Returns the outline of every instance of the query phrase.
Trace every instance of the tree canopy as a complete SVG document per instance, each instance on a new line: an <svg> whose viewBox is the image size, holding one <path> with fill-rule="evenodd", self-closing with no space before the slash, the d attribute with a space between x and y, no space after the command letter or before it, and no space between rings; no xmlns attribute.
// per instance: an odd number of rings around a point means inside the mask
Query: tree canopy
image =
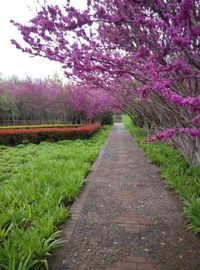
<svg viewBox="0 0 200 270"><path fill-rule="evenodd" d="M21 33L27 46L20 45L15 39L11 41L19 49L29 54L42 56L54 61L60 62L67 76L75 79L83 84L92 85L112 96L116 97L121 108L132 116L138 124L152 127L156 131L161 131L148 139L150 141L170 138L174 135L176 145L182 149L183 154L188 157L192 154L187 151L188 146L196 153L192 158L193 162L200 162L199 138L200 134L200 90L200 0L96 0L87 1L87 8L83 11L76 9L67 0L65 6L45 4L28 25L23 25L17 22L13 22Z"/></svg>

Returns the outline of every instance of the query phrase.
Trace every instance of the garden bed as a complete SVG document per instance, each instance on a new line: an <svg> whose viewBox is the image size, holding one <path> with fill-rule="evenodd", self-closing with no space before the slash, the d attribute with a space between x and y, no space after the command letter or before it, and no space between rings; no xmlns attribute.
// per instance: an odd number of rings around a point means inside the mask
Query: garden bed
<svg viewBox="0 0 200 270"><path fill-rule="evenodd" d="M42 128L64 128L75 127L73 128L80 127L88 124L40 124L38 125L22 125L4 126L0 126L0 130L11 129L25 129Z"/></svg>
<svg viewBox="0 0 200 270"><path fill-rule="evenodd" d="M55 142L60 140L64 140L69 139L67 140L80 139L87 139L91 137L94 133L100 129L101 125L99 124L87 124L87 125L76 127L48 127L32 128L4 129L0 129L0 144L14 146L18 144L36 143L40 143L42 141Z"/></svg>
<svg viewBox="0 0 200 270"><path fill-rule="evenodd" d="M42 142L38 144L19 145L15 147L0 146L0 247L0 269L17 269L21 270L34 269L47 269L47 258L50 253L56 249L60 244L58 227L69 215L69 210L65 207L74 201L92 164L108 134L110 127L103 126L90 140L75 140L77 141L66 140L55 143Z"/></svg>

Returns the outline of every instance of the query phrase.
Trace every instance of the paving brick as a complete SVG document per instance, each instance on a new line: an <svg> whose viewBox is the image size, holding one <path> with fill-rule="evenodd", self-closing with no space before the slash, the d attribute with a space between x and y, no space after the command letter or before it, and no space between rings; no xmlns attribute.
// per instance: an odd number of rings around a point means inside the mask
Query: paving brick
<svg viewBox="0 0 200 270"><path fill-rule="evenodd" d="M125 231L132 233L138 233L143 230L144 230L146 226L144 225L130 225L124 224L126 225L119 225L125 229Z"/></svg>
<svg viewBox="0 0 200 270"><path fill-rule="evenodd" d="M158 270L158 269L155 264L147 263L140 263L138 264L137 265L137 270Z"/></svg>
<svg viewBox="0 0 200 270"><path fill-rule="evenodd" d="M137 257L130 256L126 257L122 260L128 262L141 263L145 263L146 262L146 258L141 257Z"/></svg>
<svg viewBox="0 0 200 270"><path fill-rule="evenodd" d="M119 269L128 270L137 270L137 267L136 263L126 262L121 262L116 265Z"/></svg>
<svg viewBox="0 0 200 270"><path fill-rule="evenodd" d="M138 198L139 200L139 193L135 192L117 192L119 193L114 193L112 196L114 199L119 200L123 203L130 203L136 201Z"/></svg>

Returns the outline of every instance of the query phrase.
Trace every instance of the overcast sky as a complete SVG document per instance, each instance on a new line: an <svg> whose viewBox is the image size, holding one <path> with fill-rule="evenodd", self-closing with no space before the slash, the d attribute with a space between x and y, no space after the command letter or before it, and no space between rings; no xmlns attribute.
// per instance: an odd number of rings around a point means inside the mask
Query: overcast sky
<svg viewBox="0 0 200 270"><path fill-rule="evenodd" d="M36 78L39 77L47 77L52 75L56 72L59 73L60 77L64 77L61 69L59 64L40 57L31 57L27 54L23 53L11 44L10 40L13 39L20 40L21 37L20 34L14 26L10 22L11 19L15 20L15 21L24 23L33 17L36 5L36 0L7 0L1 1L0 8L0 73L5 76L9 76L16 75L21 78L23 78L27 76ZM72 0L71 2L76 6L80 7L84 5L82 0ZM52 3L63 3L67 0L48 0Z"/></svg>

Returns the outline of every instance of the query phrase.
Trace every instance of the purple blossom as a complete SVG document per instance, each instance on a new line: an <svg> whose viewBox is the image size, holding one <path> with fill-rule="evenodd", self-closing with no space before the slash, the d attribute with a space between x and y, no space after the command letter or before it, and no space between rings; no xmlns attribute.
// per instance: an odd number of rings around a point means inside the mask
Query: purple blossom
<svg viewBox="0 0 200 270"><path fill-rule="evenodd" d="M66 75L73 79L90 86L91 92L98 93L100 100L106 104L109 95L116 97L121 107L135 112L134 104L141 100L141 109L145 115L145 97L151 100L151 92L156 98L152 102L157 102L155 108L159 108L159 100L163 100L166 112L172 110L178 119L178 129L169 129L170 123L161 123L161 129L167 129L151 138L158 140L167 139L174 135L184 134L192 138L199 133L195 126L199 123L200 103L199 83L200 73L200 62L198 37L200 32L199 22L196 13L199 7L198 0L167 1L160 0L152 1L105 0L89 0L87 9L81 12L68 4L63 8L51 5L44 7L27 25L11 22L18 28L28 45L26 49L14 40L11 42L20 50L35 55L39 55L60 62ZM105 99L100 94L105 92L110 93Z"/></svg>

